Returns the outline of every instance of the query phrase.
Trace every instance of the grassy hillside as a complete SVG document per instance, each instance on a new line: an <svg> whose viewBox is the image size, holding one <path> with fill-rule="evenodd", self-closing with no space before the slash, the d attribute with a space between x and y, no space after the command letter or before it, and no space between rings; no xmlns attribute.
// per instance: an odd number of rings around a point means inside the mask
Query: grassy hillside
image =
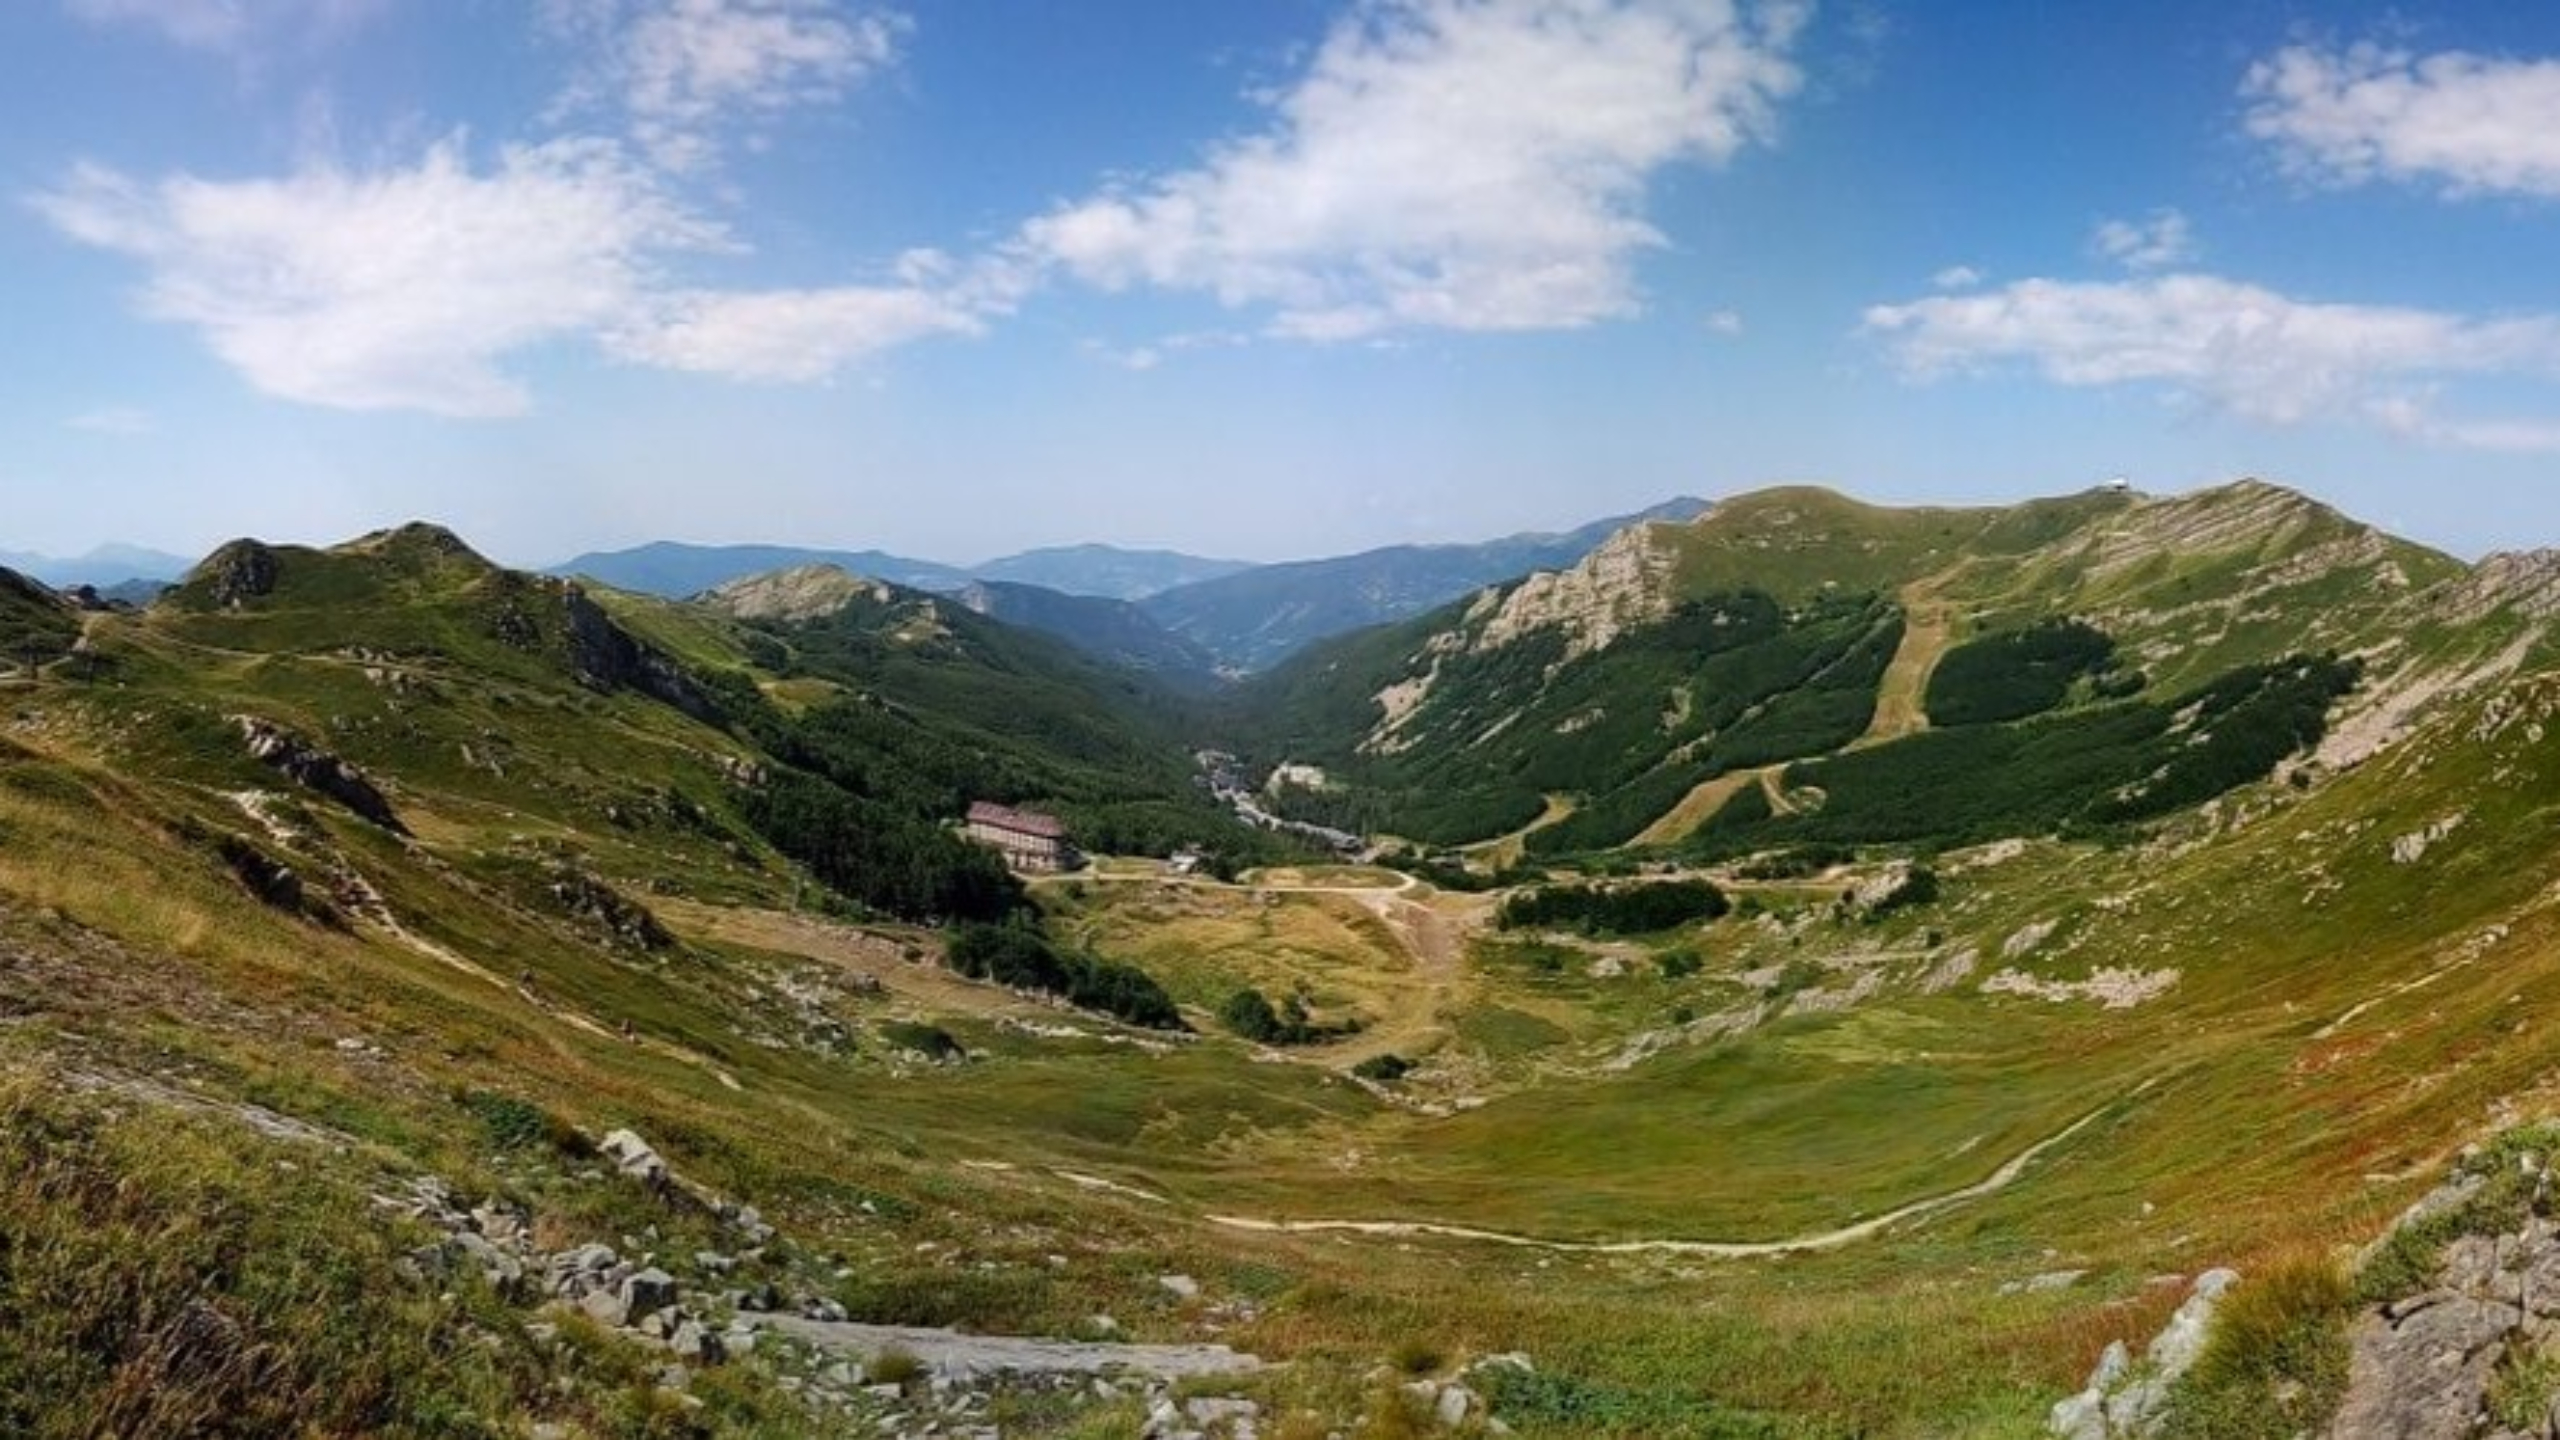
<svg viewBox="0 0 2560 1440"><path fill-rule="evenodd" d="M49 589L14 572L0 568L0 662L22 669L32 660L39 666L62 655L77 636L77 620L62 600Z"/></svg>
<svg viewBox="0 0 2560 1440"><path fill-rule="evenodd" d="M2182 707L2255 684L2264 671L2349 656L2371 680L2339 709L2398 712L2400 699L2492 662L2519 633L2512 621L2447 608L2469 576L2459 562L2389 538L2290 492L2250 481L2164 500L2105 490L2004 508L1888 510L1803 486L1736 497L1690 523L1627 530L1572 572L1493 589L1423 620L1316 650L1259 683L1250 694L1256 757L1320 765L1335 784L1330 794L1285 797L1294 811L1442 844L1485 840L1528 824L1561 794L1572 814L1525 837L1531 853L1561 855L1684 839L1706 822L1720 851L1781 837L1943 843L2049 831L2077 817L2110 824L2170 806L2110 795L2135 788L2194 804L2325 738L2328 708L2251 763L2186 763L2164 789L2152 782L2172 746L2202 733ZM1844 792L1828 819L1772 824L1825 802L1834 787ZM1726 775L1772 767L1766 785L1733 787ZM1851 818L1872 804L1896 814L1889 824ZM1906 805L1910 784L1948 792ZM2350 695L2341 671L2322 700ZM2005 784L2036 799L1984 796Z"/></svg>
<svg viewBox="0 0 2560 1440"><path fill-rule="evenodd" d="M2269 1275L2371 1239L2470 1137L2555 1106L2543 1030L2559 1012L2557 681L2540 660L2546 620L2497 585L2247 489L2182 502L2094 498L1978 524L1963 556L1890 519L1864 589L1730 570L1668 610L1579 649L1569 625L1495 629L1507 593L1350 643L1292 677L1284 723L1346 736L1339 779L1400 779L1399 805L1512 778L1558 831L1652 773L1724 766L1759 833L1655 853L1680 873L1462 894L1368 867L1267 865L1225 884L1127 855L996 895L1031 930L963 931L948 909L888 902L954 801L984 793L1175 830L1227 823L1193 791L1187 749L1227 734L1130 680L932 596L808 578L704 608L507 574L424 528L324 551L232 545L154 610L85 617L101 662L12 687L0 759L0 1429L31 1435L320 1429L425 1435L790 1436L999 1425L1008 1435L1123 1436L1144 1427L1150 1391L960 1382L976 1418L862 1384L873 1360L768 1339L668 1385L662 1344L552 1308L547 1280L491 1278L454 1225L549 1258L592 1243L661 1265L712 1330L760 1324L742 1300L1003 1336L1229 1343L1286 1367L1187 1387L1253 1400L1267 1435L1412 1434L1433 1424L1401 1386L1456 1383L1518 1433L1576 1436L2030 1436L2111 1339L2143 1343L2206 1267ZM1159 983L1187 1031L1122 1024L1006 978L1127 966ZM677 1180L627 1178L594 1147L623 1126L647 1137ZM1375 675L1439 675L1380 749ZM793 792L860 832L821 844L760 810ZM2069 795L2080 808L1966 832L1954 818L2003 792L2020 808ZM1222 1018L1245 991L1308 1023L1240 1033ZM2109 642L2020 640L2066 616Z"/></svg>

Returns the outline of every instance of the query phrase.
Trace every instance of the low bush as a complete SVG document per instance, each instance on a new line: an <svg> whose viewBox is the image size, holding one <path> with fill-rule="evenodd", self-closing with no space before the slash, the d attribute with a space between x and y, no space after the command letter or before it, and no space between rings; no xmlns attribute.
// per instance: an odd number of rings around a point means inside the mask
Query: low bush
<svg viewBox="0 0 2560 1440"><path fill-rule="evenodd" d="M1135 967L1059 947L1027 924L963 926L953 937L948 950L951 968L965 976L1057 996L1079 1007L1103 1013L1141 1027L1180 1031L1189 1029L1171 998L1152 977Z"/></svg>
<svg viewBox="0 0 2560 1440"><path fill-rule="evenodd" d="M1545 886L1515 894L1498 911L1497 922L1503 929L1560 928L1598 935L1648 934L1724 916L1731 906L1721 890L1703 879L1613 886Z"/></svg>
<svg viewBox="0 0 2560 1440"><path fill-rule="evenodd" d="M1391 1052L1364 1059L1353 1067L1352 1073L1359 1078L1377 1083L1392 1083L1402 1080L1413 1068L1413 1062Z"/></svg>

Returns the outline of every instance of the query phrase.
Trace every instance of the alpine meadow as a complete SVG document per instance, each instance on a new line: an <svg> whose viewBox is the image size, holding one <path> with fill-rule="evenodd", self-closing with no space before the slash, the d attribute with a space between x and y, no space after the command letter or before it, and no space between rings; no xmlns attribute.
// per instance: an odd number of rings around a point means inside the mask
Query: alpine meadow
<svg viewBox="0 0 2560 1440"><path fill-rule="evenodd" d="M1319 0L1264 6L864 0L23 0L0 25L0 1184L0 1436L47 1440L818 1440L1865 1440L2526 1440L2560 1433L2560 294L2552 284L2560 22L2529 7L1920 5L1782 0Z"/></svg>

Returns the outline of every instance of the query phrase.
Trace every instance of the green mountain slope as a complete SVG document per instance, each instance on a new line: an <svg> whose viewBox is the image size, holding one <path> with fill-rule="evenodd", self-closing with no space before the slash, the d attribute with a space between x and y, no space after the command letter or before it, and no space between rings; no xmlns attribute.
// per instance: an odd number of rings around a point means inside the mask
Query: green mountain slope
<svg viewBox="0 0 2560 1440"><path fill-rule="evenodd" d="M40 665L60 656L77 636L78 621L64 601L48 588L13 571L0 568L0 661L23 669L31 660Z"/></svg>
<svg viewBox="0 0 2560 1440"><path fill-rule="evenodd" d="M1003 581L977 580L955 592L955 598L977 613L1057 637L1095 658L1148 675L1169 684L1197 690L1216 682L1216 660L1206 649L1162 627L1138 606L1124 599L1073 594L1038 585Z"/></svg>
<svg viewBox="0 0 2560 1440"><path fill-rule="evenodd" d="M1210 712L946 599L825 570L766 576L699 606L510 573L428 526L324 550L233 544L151 610L74 615L41 590L0 588L0 611L98 656L0 686L0 1430L251 1433L291 1423L353 1433L783 1436L961 1430L1083 1437L1140 1433L1156 1400L1146 1382L865 1381L877 1357L812 1315L1039 1341L1224 1344L1286 1364L1166 1393L1254 1402L1265 1433L1414 1433L1459 1385L1468 1424L1563 1436L2034 1436L2111 1340L2146 1344L2200 1271L2237 1267L2245 1360L2244 1412L2318 1434L2345 1314L2313 1296L2471 1140L2556 1106L2546 1031L2560 1015L2560 681L2549 666L2560 562L2534 555L2461 566L2256 485L2167 499L2093 495L2012 512L1895 514L1789 492L1614 539L1585 566L1340 643L1269 680L1271 709ZM1294 799L1401 815L1518 791L1559 831L1655 776L1703 772L1769 811L1636 847L1677 875L1574 876L1550 848L1505 893L1477 894L1280 853L1233 885L1111 852L1089 873L1026 885L970 866L943 825L974 797L1054 807L1103 853L1188 837L1255 846L1192 782L1192 748L1226 743L1325 762L1331 785ZM739 1343L683 1362L614 1303L551 1306L591 1245L660 1269L688 1323ZM1095 1012L1145 976L1189 1033ZM627 1127L671 1172L628 1174L596 1146ZM2009 783L2013 822L1959 825Z"/></svg>
<svg viewBox="0 0 2560 1440"><path fill-rule="evenodd" d="M1964 841L1992 833L2042 833L2071 818L2100 824L2204 799L2325 738L2335 700L2341 727L2359 731L2481 668L2512 670L2520 627L2459 600L2476 577L2457 561L2387 537L2288 491L2250 482L2161 500L2104 490L2008 508L1891 510L1800 487L1736 497L1686 525L1650 524L1624 530L1576 567L1492 589L1426 620L1310 653L1259 686L1257 754L1317 764L1338 784L1330 796L1292 796L1294 806L1441 843L1482 839L1530 823L1558 792L1575 796L1573 813L1529 842L1550 853L1680 839L1723 807L1721 849L1778 839ZM2318 693L2304 723L2267 721L2283 742L2238 743L2249 716L2290 713L2273 693L2241 711L2230 708L2278 672ZM2154 775L2225 712L2240 715L2217 759ZM2081 636L2069 673L2038 675L2034 636ZM1921 776L1969 799L1907 814ZM1763 785L1726 785L1735 771L1795 763ZM1841 803L1820 822L1802 817L1837 789ZM1889 826L1852 820L1878 806L1898 816ZM1808 763L1855 748L1827 769Z"/></svg>

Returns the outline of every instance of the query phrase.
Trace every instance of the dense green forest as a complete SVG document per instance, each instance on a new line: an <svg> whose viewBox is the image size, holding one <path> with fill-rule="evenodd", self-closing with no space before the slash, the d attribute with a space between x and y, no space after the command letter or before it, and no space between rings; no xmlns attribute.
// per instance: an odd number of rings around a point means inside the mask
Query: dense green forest
<svg viewBox="0 0 2560 1440"><path fill-rule="evenodd" d="M1503 903L1496 920L1502 929L1567 929L1593 935L1626 935L1649 934L1724 916L1730 908L1726 895L1714 885L1701 879L1607 886L1544 886L1516 893Z"/></svg>
<svg viewBox="0 0 2560 1440"><path fill-rule="evenodd" d="M2041 621L2019 629L1986 635L1949 651L1939 662L1926 689L1924 707L1931 723L1943 727L1993 723L2041 714L2063 704L2075 684L2087 678L2096 694L2118 699L2141 688L2140 675L2110 671L2115 645L2101 630L2068 618Z"/></svg>
<svg viewBox="0 0 2560 1440"><path fill-rule="evenodd" d="M1519 829L1543 812L1549 792L1590 797L1575 818L1534 839L1544 852L1596 848L1628 839L1699 780L1730 769L1821 753L1857 736L1872 718L1879 681L1901 638L1902 615L1891 603L1867 595L1826 595L1793 607L1759 591L1741 590L1692 599L1606 648L1567 658L1562 632L1542 630L1497 647L1434 651L1428 695L1388 745L1361 745L1379 719L1378 692L1411 674L1428 637L1463 623L1462 609L1319 648L1248 689L1240 729L1255 760L1312 759L1344 783L1335 791L1284 795L1280 804L1292 817L1445 845Z"/></svg>
<svg viewBox="0 0 2560 1440"><path fill-rule="evenodd" d="M1026 924L970 925L958 930L949 947L950 966L961 975L1056 996L1078 1006L1148 1028L1179 1031L1189 1029L1169 996L1152 977L1132 966L1067 949Z"/></svg>
<svg viewBox="0 0 2560 1440"><path fill-rule="evenodd" d="M2322 738L2330 705L2356 685L2361 667L2334 656L2297 656L2235 669L2194 693L2157 701L2120 701L2019 721L1922 732L1881 746L1790 766L1784 784L1817 800L1802 814L1773 815L1755 787L1739 794L1689 842L1692 854L1719 857L1790 844L1969 843L2007 836L2119 825L2155 818L2269 776L2286 757Z"/></svg>

